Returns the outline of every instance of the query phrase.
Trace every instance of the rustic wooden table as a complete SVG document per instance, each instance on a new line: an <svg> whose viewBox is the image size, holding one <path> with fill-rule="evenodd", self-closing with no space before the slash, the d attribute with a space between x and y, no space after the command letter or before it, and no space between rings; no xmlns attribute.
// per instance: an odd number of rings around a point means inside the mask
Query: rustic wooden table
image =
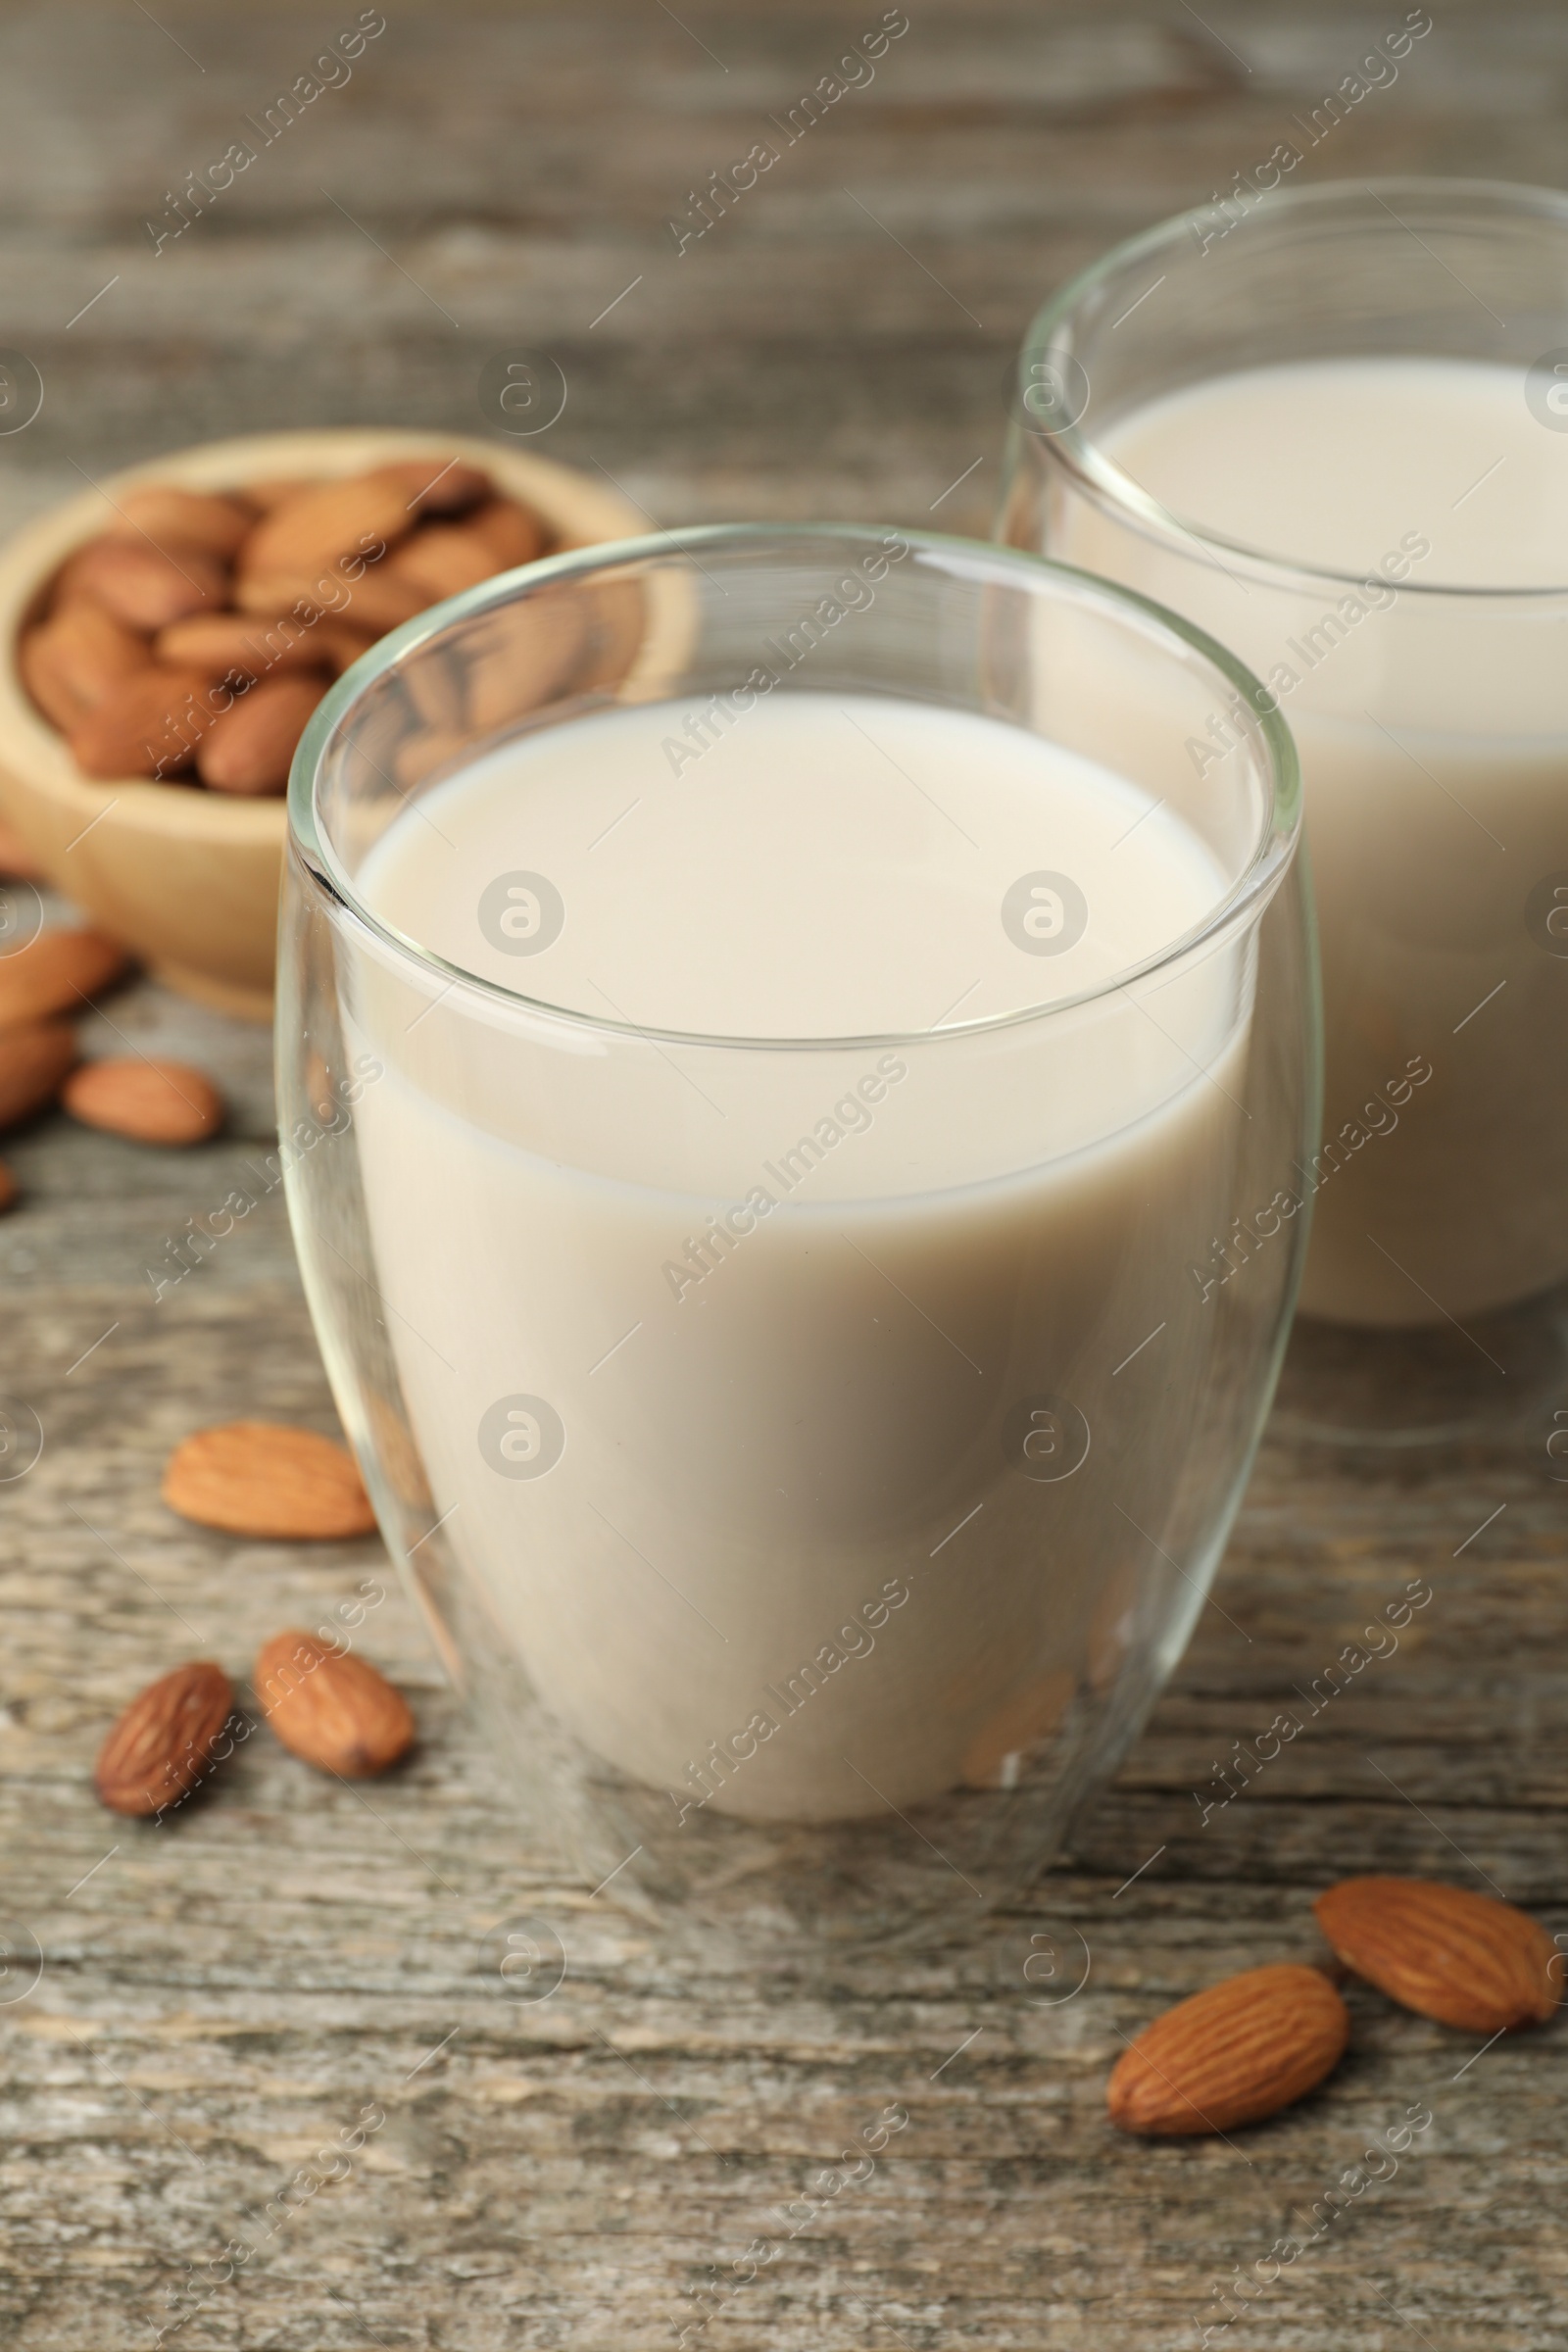
<svg viewBox="0 0 1568 2352"><path fill-rule="evenodd" d="M87 1786L101 1730L131 1689L197 1647L241 1673L265 1634L320 1613L385 1565L375 1544L291 1548L220 1540L172 1520L156 1492L165 1451L194 1424L250 1411L333 1425L277 1197L159 1304L143 1272L270 1136L268 1041L138 986L107 1003L88 1046L161 1042L213 1068L235 1105L229 1134L194 1153L155 1155L50 1119L6 1147L27 1196L3 1228L7 1386L41 1418L43 1458L6 1493L3 1775L4 2341L21 2352L106 2352L174 2327L181 2350L665 2345L699 2313L686 2294L739 2255L872 2111L902 2101L910 2123L876 2168L690 2341L728 2346L1181 2348L1223 2316L1214 2288L1262 2258L1411 2106L1433 2122L1219 2341L1238 2348L1408 2345L1529 2352L1568 2342L1562 2034L1478 2045L1352 1989L1354 2053L1320 2096L1237 2142L1135 2144L1106 2128L1102 2087L1124 2033L1226 1971L1315 1949L1308 1899L1336 1875L1386 1867L1498 1887L1564 1926L1566 1529L1541 1398L1491 1446L1384 1457L1267 1446L1211 1606L1145 1739L1034 1903L948 1954L848 1970L832 1987L751 1983L669 1958L628 1919L520 1846L505 1796L395 1592L376 1617L372 1653L416 1693L426 1738L411 1771L366 1791L308 1778L264 1738L244 1746L214 1796L163 1831L112 1821ZM481 364L522 344L555 353L569 390L549 453L607 470L660 522L766 514L989 527L1008 355L1043 290L1120 234L1225 186L1343 77L1401 10L1177 0L908 0L909 29L731 215L682 253L668 225L879 18L879 9L629 0L515 8L386 1L385 29L267 146L249 129L339 28L331 10L66 4L2 8L0 322L44 373L42 415L0 446L0 521L14 521L110 465L222 432L351 418L478 430ZM1439 0L1434 32L1302 168L1309 176L1424 170L1554 181L1568 159L1568 16L1551 0ZM1194 1794L1414 1576L1435 1595L1404 1637L1205 1827ZM554 1920L570 1955L561 1989L531 2004L489 1993L476 1940L518 1911ZM182 180L244 138L258 159L190 229L154 250ZM1084 1989L1054 2006L1029 1955L1082 1936L1093 1962ZM280 2198L367 2110L385 2116L336 2183Z"/></svg>

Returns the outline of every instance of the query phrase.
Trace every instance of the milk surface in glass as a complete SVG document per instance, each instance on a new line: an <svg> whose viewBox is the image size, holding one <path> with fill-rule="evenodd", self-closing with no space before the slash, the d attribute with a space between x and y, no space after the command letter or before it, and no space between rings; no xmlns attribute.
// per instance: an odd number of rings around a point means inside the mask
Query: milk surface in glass
<svg viewBox="0 0 1568 2352"><path fill-rule="evenodd" d="M344 991L351 1044L385 1068L356 1113L368 1221L410 1419L448 1536L556 1721L634 1781L679 1793L716 1741L730 1761L713 1808L757 1821L861 1819L961 1787L1003 1787L1058 1722L1080 1676L1115 1676L1150 1555L1176 1508L1216 1325L1189 1272L1229 1213L1250 1009L1250 953L1227 948L1164 985L1093 995L1202 924L1228 890L1218 859L1170 808L1110 771L1008 722L885 696L797 693L761 701L699 758L671 762L669 707L625 708L514 740L451 776L391 824L357 875L362 902L382 923L461 969L558 1008L670 1034L649 1052L675 1117L632 1098L520 1100L510 1058L470 1020L462 1073L422 1048L434 1027L390 1012L369 959ZM905 1036L1093 996L1064 1025L1050 1094L975 1093L965 1119L935 1115ZM866 1040L812 1055L754 1053L738 1067L681 1039Z"/></svg>
<svg viewBox="0 0 1568 2352"><path fill-rule="evenodd" d="M1456 359L1313 360L1200 380L1122 416L1096 436L1111 463L1209 544L1180 542L1076 501L1053 551L1165 600L1234 648L1279 697L1300 754L1324 971L1326 1069L1323 1152L1300 1175L1315 1211L1301 1308L1338 1320L1397 1326L1469 1315L1530 1296L1568 1272L1568 600L1506 593L1549 588L1568 576L1568 431L1552 431L1527 404L1523 370ZM1320 571L1285 594L1250 566L1243 550Z"/></svg>

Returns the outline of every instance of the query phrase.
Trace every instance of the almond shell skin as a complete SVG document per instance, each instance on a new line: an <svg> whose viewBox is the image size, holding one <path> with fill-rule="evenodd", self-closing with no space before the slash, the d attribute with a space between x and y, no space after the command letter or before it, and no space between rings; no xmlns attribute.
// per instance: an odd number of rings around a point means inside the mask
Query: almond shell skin
<svg viewBox="0 0 1568 2352"><path fill-rule="evenodd" d="M337 1651L312 1635L297 1629L278 1634L259 1652L254 1671L255 1691L270 1728L283 1745L315 1768L352 1779L375 1776L398 1762L414 1743L416 1728L405 1698L374 1667L355 1653Z"/></svg>
<svg viewBox="0 0 1568 2352"><path fill-rule="evenodd" d="M1298 1964L1275 1964L1237 1975L1185 2000L1152 2022L1119 2058L1106 2087L1110 2122L1130 2132L1154 2136L1213 2134L1262 2120L1302 2097L1334 2069L1348 2040L1349 2016L1342 1997L1318 1969Z"/></svg>
<svg viewBox="0 0 1568 2352"><path fill-rule="evenodd" d="M1471 1890L1420 1879L1370 1876L1345 1880L1316 1899L1313 1908L1325 1938L1345 1965L1405 2007L1451 2027L1487 2034L1547 2021L1563 1998L1562 1962L1544 1927L1516 1907Z"/></svg>
<svg viewBox="0 0 1568 2352"><path fill-rule="evenodd" d="M94 1778L98 1794L107 1807L127 1816L144 1818L161 1812L187 1795L212 1767L214 1747L232 1710L232 1688L224 1671L213 1662L197 1660L183 1664L141 1690L121 1715L100 1748Z"/></svg>
<svg viewBox="0 0 1568 2352"><path fill-rule="evenodd" d="M167 1147L185 1147L209 1138L222 1122L223 1101L205 1074L184 1063L151 1060L139 1055L110 1057L80 1065L64 1085L62 1099L65 1109L79 1122L134 1142Z"/></svg>
<svg viewBox="0 0 1568 2352"><path fill-rule="evenodd" d="M226 1533L271 1540L331 1541L371 1533L376 1523L354 1459L341 1446L312 1431L260 1421L241 1421L198 1430L176 1446L167 1464L162 1485L163 1500L180 1516Z"/></svg>

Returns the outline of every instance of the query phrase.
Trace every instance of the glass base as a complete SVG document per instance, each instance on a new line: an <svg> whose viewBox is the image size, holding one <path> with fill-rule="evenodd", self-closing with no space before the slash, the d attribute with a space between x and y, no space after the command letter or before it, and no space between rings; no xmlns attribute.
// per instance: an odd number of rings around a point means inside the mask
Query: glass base
<svg viewBox="0 0 1568 2352"><path fill-rule="evenodd" d="M1535 1428L1547 1449L1560 1429L1568 1451L1568 1283L1516 1306L1485 1317L1411 1329L1367 1328L1297 1318L1277 1395L1270 1434L1298 1442L1377 1448L1398 1448L1456 1442L1517 1441Z"/></svg>
<svg viewBox="0 0 1568 2352"><path fill-rule="evenodd" d="M672 1805L668 1792L635 1784L589 1754L533 1700L515 1669L499 1656L466 1679L470 1706L534 1829L590 1886L587 1909L602 1896L654 1931L663 1944L720 1973L778 1974L817 1983L858 1959L997 1938L996 1914L1022 1903L1060 1850L1075 1818L1112 1773L1148 1712L1153 1688L1066 1758L1054 1754L1022 1787L1004 1791L957 1790L913 1810L844 1823L754 1822Z"/></svg>

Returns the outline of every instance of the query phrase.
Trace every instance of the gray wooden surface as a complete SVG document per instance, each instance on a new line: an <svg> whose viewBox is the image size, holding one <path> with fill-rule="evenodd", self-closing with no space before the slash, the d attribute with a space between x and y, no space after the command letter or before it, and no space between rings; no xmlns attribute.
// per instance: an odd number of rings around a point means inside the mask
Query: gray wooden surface
<svg viewBox="0 0 1568 2352"><path fill-rule="evenodd" d="M243 1746L217 1792L160 1830L111 1821L87 1788L103 1725L141 1681L199 1647L240 1674L266 1634L319 1615L384 1567L376 1544L290 1548L213 1538L171 1519L156 1494L163 1456L191 1426L235 1412L332 1420L276 1198L158 1305L142 1272L269 1133L265 1040L135 989L105 1015L211 1066L237 1105L229 1136L188 1155L157 1155L49 1121L6 1147L27 1198L1 1229L7 1388L41 1417L44 1456L4 1493L0 1975L0 2342L28 2352L112 2352L173 2325L183 2350L664 2346L695 2311L686 2299L890 2101L910 2117L878 2164L690 2341L720 2351L966 2345L1152 2352L1198 2344L1220 2283L1292 2232L1382 2130L1424 2103L1433 2123L1219 2344L1531 2352L1568 2342L1568 2116L1561 2033L1477 2046L1353 1989L1354 2052L1321 2096L1237 2142L1138 2145L1108 2132L1102 2086L1123 2034L1229 1969L1314 1950L1309 1896L1338 1874L1384 1866L1498 1886L1564 1928L1566 1518L1542 1396L1492 1446L1382 1461L1271 1444L1191 1652L1120 1780L1028 1909L945 1955L850 1969L832 1987L753 1984L668 1958L626 1917L521 1847L500 1788L395 1592L368 1622L365 1648L414 1691L426 1737L410 1770L361 1791L309 1777L263 1735ZM613 474L659 521L769 514L988 527L1008 355L1043 290L1118 234L1223 187L1342 76L1403 8L908 0L909 32L720 225L678 257L666 225L882 13L808 5L410 6L186 235L155 254L144 227L357 10L57 3L0 7L0 341L27 352L47 386L36 423L0 443L0 521L13 520L106 466L193 439L278 423L369 419L474 429L478 370L491 352L542 346L566 371L567 410L539 447ZM1558 181L1568 161L1568 18L1554 0L1434 0L1436 30L1303 168L1312 176L1421 169ZM1416 1575L1435 1594L1406 1635L1206 1828L1192 1795ZM518 1912L554 1921L570 1958L561 1989L531 2004L487 1989L476 1940ZM368 2110L385 2116L333 2185L279 2195ZM1083 1991L1051 2006L1030 1950L1078 1951L1093 1956Z"/></svg>

